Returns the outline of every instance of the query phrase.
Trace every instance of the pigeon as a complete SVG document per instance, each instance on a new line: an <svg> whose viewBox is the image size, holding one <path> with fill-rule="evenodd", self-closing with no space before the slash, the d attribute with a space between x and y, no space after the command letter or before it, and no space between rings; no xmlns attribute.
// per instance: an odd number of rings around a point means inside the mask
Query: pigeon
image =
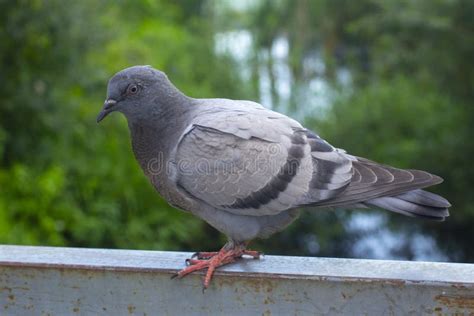
<svg viewBox="0 0 474 316"><path fill-rule="evenodd" d="M181 278L195 271L207 269L203 283L203 289L208 287L216 268L248 256L258 259L262 255L257 251L248 250L247 245L254 238L265 238L284 229L298 217L301 209L362 208L379 208L409 216L438 221L443 221L449 214L450 203L442 197L421 189L443 182L440 177L424 171L400 169L355 156L333 146L318 135L295 120L252 101L224 99L198 99L187 96L171 83L165 73L149 66L134 66L117 72L108 82L106 101L97 118L98 123L113 111L125 114L129 127L133 152L143 172L160 195L172 206L197 216L228 237L228 242L217 252L198 252L186 261L187 266L174 276Z"/></svg>

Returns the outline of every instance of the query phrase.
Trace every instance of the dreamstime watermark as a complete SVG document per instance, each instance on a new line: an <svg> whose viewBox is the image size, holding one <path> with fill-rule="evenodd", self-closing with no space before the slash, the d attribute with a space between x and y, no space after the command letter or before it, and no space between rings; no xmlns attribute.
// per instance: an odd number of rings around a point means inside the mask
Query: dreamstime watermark
<svg viewBox="0 0 474 316"><path fill-rule="evenodd" d="M276 174L279 172L301 172L301 168L309 168L308 172L312 172L312 168L311 164L302 164L300 160L296 159L288 159L287 150L280 145L276 144L272 144L262 149L249 150L246 156L238 149L224 153L222 158L216 157L196 158L188 157L177 160L173 159L165 161L165 155L160 151L156 157L149 160L146 166L146 173L154 176L165 175L169 176L177 173L184 176L223 176L242 175L253 176L259 174L263 175Z"/></svg>

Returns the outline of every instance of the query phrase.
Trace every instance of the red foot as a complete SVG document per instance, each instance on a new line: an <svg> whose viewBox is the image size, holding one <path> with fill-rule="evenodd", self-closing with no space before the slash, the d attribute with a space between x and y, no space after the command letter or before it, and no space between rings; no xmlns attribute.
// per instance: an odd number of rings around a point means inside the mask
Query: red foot
<svg viewBox="0 0 474 316"><path fill-rule="evenodd" d="M251 256L255 259L259 259L261 255L258 251L245 250L245 244L240 244L228 243L218 252L196 252L191 258L186 260L187 267L183 269L172 277L176 277L181 278L195 271L204 269L208 269L203 282L203 290L208 288L214 272L216 268L233 262L245 255Z"/></svg>

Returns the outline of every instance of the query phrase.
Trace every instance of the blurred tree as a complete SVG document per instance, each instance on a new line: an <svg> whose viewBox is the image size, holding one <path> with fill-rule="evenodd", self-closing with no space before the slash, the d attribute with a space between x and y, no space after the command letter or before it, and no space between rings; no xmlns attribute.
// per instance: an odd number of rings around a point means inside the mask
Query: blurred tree
<svg viewBox="0 0 474 316"><path fill-rule="evenodd" d="M261 51L271 50L283 38L289 44L287 62L290 71L289 82L292 96L283 109L291 115L295 115L295 110L302 107L314 108L304 112L308 127L312 127L334 144L356 154L398 166L426 169L445 177L445 183L433 189L447 197L453 202L452 217L442 225L424 222L407 222L403 217L391 216L392 227L401 223L416 230L422 230L437 238L438 244L452 260L474 261L474 253L471 249L472 237L468 228L474 224L473 199L468 190L473 184L474 175L469 162L474 151L474 145L470 140L474 132L474 108L470 105L474 98L473 60L474 52L473 22L474 4L470 1L357 1L262 1L254 10L254 17L249 28L254 31L257 56L273 57L271 53L260 55ZM315 231L318 239L326 240L328 232L324 232L324 222L346 236L336 244L343 245L355 241L349 231L335 227L326 214L315 215L304 215L303 220L314 224L296 222L291 229L300 233L290 234L282 233L278 238L278 246L291 245L293 254L308 251L298 246L298 239ZM332 92L329 104L311 104L313 100L323 101L313 87L322 83L330 84L325 89ZM348 247L345 254L340 253L341 247L321 242L318 254L333 255L335 247L338 255L352 255ZM404 257L413 257L409 246L405 249ZM269 63L267 73L275 72L274 63ZM341 239L339 234L332 232L332 240ZM273 99L278 100L280 92L275 90ZM269 250L278 249L268 242ZM343 212L334 214L347 219ZM271 82L280 80L270 75Z"/></svg>
<svg viewBox="0 0 474 316"><path fill-rule="evenodd" d="M65 231L69 228L79 211L76 205L67 203L70 195L67 189L65 166L60 166L57 161L58 145L70 135L70 125L74 102L68 98L74 95L74 86L81 85L86 77L76 70L81 68L82 55L99 37L93 35L94 23L87 23L85 17L93 13L93 1L86 1L82 4L57 1L0 1L0 13L3 26L0 30L0 57L2 68L0 79L3 83L0 89L2 99L0 109L0 128L3 132L3 148L0 160L0 214L1 240L5 242L30 243L63 244L65 240ZM55 11L61 14L50 14Z"/></svg>
<svg viewBox="0 0 474 316"><path fill-rule="evenodd" d="M173 209L158 196L142 174L131 153L127 128L122 120L112 119L99 129L94 119L101 106L108 78L122 68L136 64L151 64L162 69L187 93L194 96L216 96L220 93L236 97L242 94L244 88L234 70L234 60L215 56L213 38L204 1L157 2L153 1L124 1L119 4L109 1L23 1L14 2L0 1L0 9L3 26L0 30L0 55L2 66L1 78L4 83L0 89L2 100L0 107L0 211L0 243L67 245L98 247L189 249L213 244L217 238L204 239L203 226L209 230L209 235L220 236L195 217Z"/></svg>
<svg viewBox="0 0 474 316"><path fill-rule="evenodd" d="M326 124L328 133L334 142L356 153L372 152L377 159L405 167L424 168L440 175L445 179L444 184L433 189L449 198L453 205L452 215L447 222L440 225L421 223L425 230L437 237L438 242L452 260L474 261L474 254L471 250L472 237L468 228L474 225L473 197L467 192L473 184L474 174L470 166L470 158L474 151L474 145L470 140L474 132L474 109L471 105L474 95L474 65L472 57L474 53L473 22L474 2L460 0L456 1L414 2L408 1L397 3L389 1L378 3L376 10L347 25L345 31L350 34L357 34L369 51L370 70L363 75L369 79L343 101L333 107L333 112L340 120L331 121L332 125Z"/></svg>

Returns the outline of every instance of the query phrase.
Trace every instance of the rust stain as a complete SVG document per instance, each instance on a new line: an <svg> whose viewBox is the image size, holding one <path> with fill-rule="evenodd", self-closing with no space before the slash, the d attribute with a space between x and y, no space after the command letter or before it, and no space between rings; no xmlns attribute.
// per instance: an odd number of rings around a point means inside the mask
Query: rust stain
<svg viewBox="0 0 474 316"><path fill-rule="evenodd" d="M269 310L265 310L267 311L264 311L262 315L267 316L271 316L271 311Z"/></svg>
<svg viewBox="0 0 474 316"><path fill-rule="evenodd" d="M264 304L266 305L270 304L274 304L275 303L273 299L272 298L268 296L268 298L267 296L264 300Z"/></svg>
<svg viewBox="0 0 474 316"><path fill-rule="evenodd" d="M11 295L8 295L9 300L14 301L15 300L15 296L13 294L9 294Z"/></svg>
<svg viewBox="0 0 474 316"><path fill-rule="evenodd" d="M244 293L249 291L255 293L263 294L266 293L270 294L277 285L276 281L262 278L247 278L243 279L238 277L229 276L231 277L217 277L213 280L216 287L218 288L229 287L233 288L235 293ZM236 287L236 281L241 284Z"/></svg>
<svg viewBox="0 0 474 316"><path fill-rule="evenodd" d="M459 308L466 308L472 310L474 313L474 296L467 296L447 295L439 295L435 297L435 300L444 305L448 307Z"/></svg>
<svg viewBox="0 0 474 316"><path fill-rule="evenodd" d="M129 313L129 314L133 314L136 308L134 305L130 304L129 304L127 308Z"/></svg>
<svg viewBox="0 0 474 316"><path fill-rule="evenodd" d="M0 288L0 291L4 291L4 290L9 292L10 294L12 291L13 290L9 287L2 287L4 288Z"/></svg>
<svg viewBox="0 0 474 316"><path fill-rule="evenodd" d="M80 310L81 300L79 297L75 302L74 305L75 305L73 309L74 314L75 313L79 313Z"/></svg>
<svg viewBox="0 0 474 316"><path fill-rule="evenodd" d="M405 286L405 283L407 283L403 280L397 280L394 279L390 280L385 280L384 282L385 284L389 284L394 286L401 287Z"/></svg>
<svg viewBox="0 0 474 316"><path fill-rule="evenodd" d="M8 293L12 293L14 289L15 290L18 290L27 291L31 290L27 287L23 287L17 286L19 287L14 287L12 288L8 287L4 287L0 288L0 292L7 291Z"/></svg>

